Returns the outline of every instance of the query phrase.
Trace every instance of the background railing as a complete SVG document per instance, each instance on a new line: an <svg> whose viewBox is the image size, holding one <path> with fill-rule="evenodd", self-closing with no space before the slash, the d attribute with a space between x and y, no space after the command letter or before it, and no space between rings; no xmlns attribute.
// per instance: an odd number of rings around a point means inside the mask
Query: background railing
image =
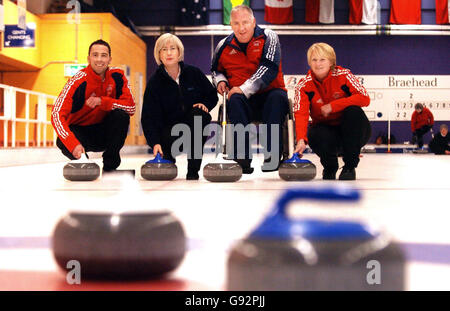
<svg viewBox="0 0 450 311"><path fill-rule="evenodd" d="M23 144L26 147L34 146L35 147L45 147L49 145L54 146L56 143L56 134L53 130L50 120L50 110L57 97L52 95L0 84L0 91L4 95L0 99L2 105L0 107L0 120L4 125L0 129L3 133L2 138L0 134L0 141L3 137L3 142L0 147L16 147ZM47 141L48 129L49 125L53 136L50 142ZM33 130L34 136L30 135ZM18 137L18 131L20 136Z"/></svg>

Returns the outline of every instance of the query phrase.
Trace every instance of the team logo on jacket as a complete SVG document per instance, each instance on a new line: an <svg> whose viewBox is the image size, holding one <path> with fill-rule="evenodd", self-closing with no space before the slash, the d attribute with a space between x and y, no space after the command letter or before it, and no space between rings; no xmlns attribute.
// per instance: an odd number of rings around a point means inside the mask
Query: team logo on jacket
<svg viewBox="0 0 450 311"><path fill-rule="evenodd" d="M341 94L342 93L336 92L333 94L333 98L337 99L342 97Z"/></svg>
<svg viewBox="0 0 450 311"><path fill-rule="evenodd" d="M232 49L229 54L230 55L236 54L237 53L236 50Z"/></svg>
<svg viewBox="0 0 450 311"><path fill-rule="evenodd" d="M318 104L323 104L323 101L320 97L317 101Z"/></svg>
<svg viewBox="0 0 450 311"><path fill-rule="evenodd" d="M107 87L106 93L107 91L107 96L111 96L113 89L113 87L110 83Z"/></svg>
<svg viewBox="0 0 450 311"><path fill-rule="evenodd" d="M256 47L260 46L261 42L260 41L256 41L252 44Z"/></svg>

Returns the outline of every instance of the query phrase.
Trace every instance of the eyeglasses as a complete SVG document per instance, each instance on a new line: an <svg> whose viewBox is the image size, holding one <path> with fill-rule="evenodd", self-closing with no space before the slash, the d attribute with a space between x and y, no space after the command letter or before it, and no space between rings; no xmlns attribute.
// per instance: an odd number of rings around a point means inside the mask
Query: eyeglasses
<svg viewBox="0 0 450 311"><path fill-rule="evenodd" d="M163 48L159 51L162 52L166 53L170 50L172 52L176 51L177 49L178 51L177 47L171 47L169 48Z"/></svg>

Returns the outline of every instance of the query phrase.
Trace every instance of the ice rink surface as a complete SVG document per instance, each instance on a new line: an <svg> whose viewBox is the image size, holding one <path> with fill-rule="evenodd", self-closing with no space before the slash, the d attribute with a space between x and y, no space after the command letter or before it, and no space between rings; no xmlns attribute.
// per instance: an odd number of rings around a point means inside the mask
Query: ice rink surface
<svg viewBox="0 0 450 311"><path fill-rule="evenodd" d="M124 156L120 169L136 169L135 179L125 175L104 176L92 182L69 182L62 177L62 169L66 162L0 167L0 290L226 290L226 262L229 251L236 241L244 237L262 220L285 189L299 187L345 186L360 189L363 198L359 203L349 204L323 203L303 201L293 202L289 208L290 217L312 216L322 218L356 219L374 223L390 233L395 241L401 243L408 260L406 290L450 290L450 219L449 192L450 156L439 156L428 154L364 154L358 167L356 181L325 181L321 179L322 168L316 155L308 153L305 158L311 160L319 169L315 180L307 182L286 182L280 179L277 172L261 173L262 155L257 155L252 164L256 171L234 183L210 183L201 176L199 181L186 181L186 160L184 156L177 157L178 177L172 181L147 181L142 179L139 172L141 165L152 157L148 155ZM184 226L188 240L188 250L181 266L163 280L127 282L106 282L82 281L81 285L68 285L65 272L58 268L51 252L51 234L58 220L70 210L109 210L117 212L132 210L149 210L162 208L171 210ZM214 159L213 153L204 156L203 166ZM93 160L101 165L101 158Z"/></svg>

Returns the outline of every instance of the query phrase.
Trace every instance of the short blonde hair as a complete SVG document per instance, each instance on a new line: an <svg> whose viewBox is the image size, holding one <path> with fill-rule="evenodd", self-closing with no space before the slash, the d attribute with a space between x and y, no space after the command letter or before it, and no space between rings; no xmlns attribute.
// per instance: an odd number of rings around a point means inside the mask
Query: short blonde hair
<svg viewBox="0 0 450 311"><path fill-rule="evenodd" d="M249 6L242 4L243 5L238 5L232 8L232 10L230 12L230 18L232 17L233 13L237 12L236 11L242 10L246 11L254 20L254 15L253 11Z"/></svg>
<svg viewBox="0 0 450 311"><path fill-rule="evenodd" d="M169 42L173 42L177 47L179 51L179 60L177 61L183 61L184 59L184 47L181 41L177 36L170 33L165 33L159 37L155 43L154 52L154 56L155 60L158 65L161 65L160 52L165 45Z"/></svg>
<svg viewBox="0 0 450 311"><path fill-rule="evenodd" d="M307 53L307 57L308 65L312 66L311 65L311 59L313 54L317 54L319 56L327 58L332 64L331 70L335 69L336 63L336 55L334 49L329 45L327 43L319 42L320 43L315 43L308 49Z"/></svg>

